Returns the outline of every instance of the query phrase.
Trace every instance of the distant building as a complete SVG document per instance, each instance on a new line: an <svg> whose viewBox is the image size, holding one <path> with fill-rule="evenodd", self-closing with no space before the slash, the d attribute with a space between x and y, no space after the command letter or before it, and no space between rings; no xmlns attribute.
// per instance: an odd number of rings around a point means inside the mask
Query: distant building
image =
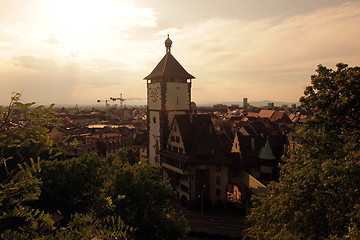
<svg viewBox="0 0 360 240"><path fill-rule="evenodd" d="M273 107L275 107L273 102L269 103L268 102L268 106L267 109L271 110L275 108Z"/></svg>
<svg viewBox="0 0 360 240"><path fill-rule="evenodd" d="M243 107L246 111L248 107L248 98L243 98Z"/></svg>

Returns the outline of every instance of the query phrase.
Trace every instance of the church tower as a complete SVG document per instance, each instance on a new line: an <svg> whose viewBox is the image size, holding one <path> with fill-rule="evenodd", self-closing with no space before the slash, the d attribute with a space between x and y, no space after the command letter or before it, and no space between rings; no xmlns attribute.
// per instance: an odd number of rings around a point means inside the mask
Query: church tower
<svg viewBox="0 0 360 240"><path fill-rule="evenodd" d="M148 124L149 146L148 152L149 156L149 162L155 164L160 164L160 156L159 152L166 147L166 142L168 138L170 125L175 115L180 114L190 114L191 94L191 80L195 78L184 69L171 53L172 42L169 37L165 41L166 53L165 55L150 74L143 79L147 81L147 118Z"/></svg>

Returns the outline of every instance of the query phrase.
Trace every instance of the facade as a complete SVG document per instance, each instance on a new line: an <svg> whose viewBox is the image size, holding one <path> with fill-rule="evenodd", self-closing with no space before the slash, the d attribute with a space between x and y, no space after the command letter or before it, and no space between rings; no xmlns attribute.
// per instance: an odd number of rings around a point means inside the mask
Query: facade
<svg viewBox="0 0 360 240"><path fill-rule="evenodd" d="M161 150L163 174L164 178L170 179L172 185L178 194L178 197L185 206L198 208L200 203L201 199L205 202L207 207L212 209L221 208L227 203L227 196L230 170L234 163L226 152L224 145L230 144L226 140L221 138L216 131L209 115L176 115L171 127L166 149Z"/></svg>

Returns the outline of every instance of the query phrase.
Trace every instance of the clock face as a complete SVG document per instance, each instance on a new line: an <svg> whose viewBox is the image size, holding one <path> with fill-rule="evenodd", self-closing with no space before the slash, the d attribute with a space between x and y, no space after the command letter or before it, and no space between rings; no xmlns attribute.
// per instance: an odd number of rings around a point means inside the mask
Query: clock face
<svg viewBox="0 0 360 240"><path fill-rule="evenodd" d="M151 101L155 103L157 101L159 97L159 87L152 87L154 88L150 88L150 99L153 100Z"/></svg>

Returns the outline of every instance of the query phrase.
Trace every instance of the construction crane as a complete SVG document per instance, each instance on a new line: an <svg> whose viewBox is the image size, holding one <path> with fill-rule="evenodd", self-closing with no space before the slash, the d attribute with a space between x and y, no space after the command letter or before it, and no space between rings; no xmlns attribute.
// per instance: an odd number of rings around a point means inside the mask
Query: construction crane
<svg viewBox="0 0 360 240"><path fill-rule="evenodd" d="M120 103L120 110L122 110L124 106L124 102L127 100L145 100L145 98L126 98L126 99L122 97L122 93L120 93L120 97L110 97L110 100L115 101L119 101Z"/></svg>

